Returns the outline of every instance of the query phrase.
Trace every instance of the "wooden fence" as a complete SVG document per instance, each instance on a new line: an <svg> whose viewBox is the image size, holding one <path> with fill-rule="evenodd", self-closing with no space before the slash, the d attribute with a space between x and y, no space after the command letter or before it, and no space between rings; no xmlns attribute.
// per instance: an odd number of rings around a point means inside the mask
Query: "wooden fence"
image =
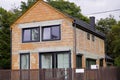
<svg viewBox="0 0 120 80"><path fill-rule="evenodd" d="M41 69L37 70L39 69L33 70L0 70L0 80L120 80L120 68L110 67L108 68L102 68L93 70L89 69L85 69L84 72L85 73L76 73L76 69Z"/></svg>

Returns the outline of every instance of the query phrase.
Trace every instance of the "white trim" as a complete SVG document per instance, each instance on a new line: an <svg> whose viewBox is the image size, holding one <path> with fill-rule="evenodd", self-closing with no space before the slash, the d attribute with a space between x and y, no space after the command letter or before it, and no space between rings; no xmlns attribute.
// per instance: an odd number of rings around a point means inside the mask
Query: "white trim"
<svg viewBox="0 0 120 80"><path fill-rule="evenodd" d="M47 52L60 51L67 51L72 50L72 47L66 47L68 46L64 47L60 46L62 47L53 47L41 48L37 48L33 50L19 50L18 53L16 52L14 53L13 51L13 54L16 54L28 53L32 54L42 52Z"/></svg>
<svg viewBox="0 0 120 80"><path fill-rule="evenodd" d="M18 24L18 27L21 28L27 28L39 26L41 27L42 26L46 26L55 25L62 24L63 19L58 19L60 20L54 20L46 21L36 22L32 22L28 23Z"/></svg>
<svg viewBox="0 0 120 80"><path fill-rule="evenodd" d="M77 52L77 54L81 54L86 58L98 59L105 58L105 55L100 55L96 53L92 53L84 51L80 51L82 52Z"/></svg>

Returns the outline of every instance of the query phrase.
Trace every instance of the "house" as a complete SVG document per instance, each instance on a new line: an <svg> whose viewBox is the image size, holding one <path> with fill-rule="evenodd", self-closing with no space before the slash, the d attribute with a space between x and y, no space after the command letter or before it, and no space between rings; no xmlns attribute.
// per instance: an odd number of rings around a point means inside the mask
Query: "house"
<svg viewBox="0 0 120 80"><path fill-rule="evenodd" d="M45 2L41 0L38 0L35 4L20 17L11 25L12 41L12 68L13 70L18 69L30 69L49 68L87 68L94 64L97 64L101 66L106 66L105 59L105 54L104 43L105 35L101 33L95 29L95 18L93 17L90 18L90 24L87 23L81 20L75 19L62 13L49 5Z"/></svg>

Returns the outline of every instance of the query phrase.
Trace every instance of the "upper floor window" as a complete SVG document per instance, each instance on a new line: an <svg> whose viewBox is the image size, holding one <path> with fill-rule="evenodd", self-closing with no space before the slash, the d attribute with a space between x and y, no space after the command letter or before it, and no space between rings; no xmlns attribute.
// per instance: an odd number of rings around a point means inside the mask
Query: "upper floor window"
<svg viewBox="0 0 120 80"><path fill-rule="evenodd" d="M87 39L90 40L90 33L87 33Z"/></svg>
<svg viewBox="0 0 120 80"><path fill-rule="evenodd" d="M96 36L92 35L92 41L95 41L95 37Z"/></svg>
<svg viewBox="0 0 120 80"><path fill-rule="evenodd" d="M22 41L25 42L35 42L40 40L40 31L39 27L36 27L32 28L27 28L23 29L22 34Z"/></svg>
<svg viewBox="0 0 120 80"><path fill-rule="evenodd" d="M60 30L60 25L55 25L53 26L47 26L42 28L42 39L43 41L52 40L60 40L60 35L61 37Z"/></svg>

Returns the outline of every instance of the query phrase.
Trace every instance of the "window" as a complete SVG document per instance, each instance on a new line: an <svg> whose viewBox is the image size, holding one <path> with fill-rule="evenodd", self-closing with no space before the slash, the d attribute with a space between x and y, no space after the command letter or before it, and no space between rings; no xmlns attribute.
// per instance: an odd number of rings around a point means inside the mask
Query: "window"
<svg viewBox="0 0 120 80"><path fill-rule="evenodd" d="M51 53L48 52L46 53L40 53L40 68L50 69L53 68L70 68L70 56L69 52L49 52Z"/></svg>
<svg viewBox="0 0 120 80"><path fill-rule="evenodd" d="M42 39L43 41L52 40L60 40L60 35L61 37L60 32L60 25L53 25L55 26L51 26L43 27L42 30Z"/></svg>
<svg viewBox="0 0 120 80"><path fill-rule="evenodd" d="M99 63L100 67L103 67L103 59L100 59L100 65Z"/></svg>
<svg viewBox="0 0 120 80"><path fill-rule="evenodd" d="M36 28L27 28L23 29L22 40L24 42L35 42L40 40L40 31L39 27L34 27Z"/></svg>
<svg viewBox="0 0 120 80"><path fill-rule="evenodd" d="M95 65L96 64L96 60L92 59L86 59L86 68L91 68L91 65Z"/></svg>
<svg viewBox="0 0 120 80"><path fill-rule="evenodd" d="M23 53L25 54L20 54L20 69L29 69L30 67L30 57L29 53Z"/></svg>
<svg viewBox="0 0 120 80"><path fill-rule="evenodd" d="M92 41L95 41L95 37L96 36L92 35Z"/></svg>
<svg viewBox="0 0 120 80"><path fill-rule="evenodd" d="M90 33L87 33L87 39L90 40Z"/></svg>
<svg viewBox="0 0 120 80"><path fill-rule="evenodd" d="M76 58L76 68L82 68L82 55L77 55Z"/></svg>

